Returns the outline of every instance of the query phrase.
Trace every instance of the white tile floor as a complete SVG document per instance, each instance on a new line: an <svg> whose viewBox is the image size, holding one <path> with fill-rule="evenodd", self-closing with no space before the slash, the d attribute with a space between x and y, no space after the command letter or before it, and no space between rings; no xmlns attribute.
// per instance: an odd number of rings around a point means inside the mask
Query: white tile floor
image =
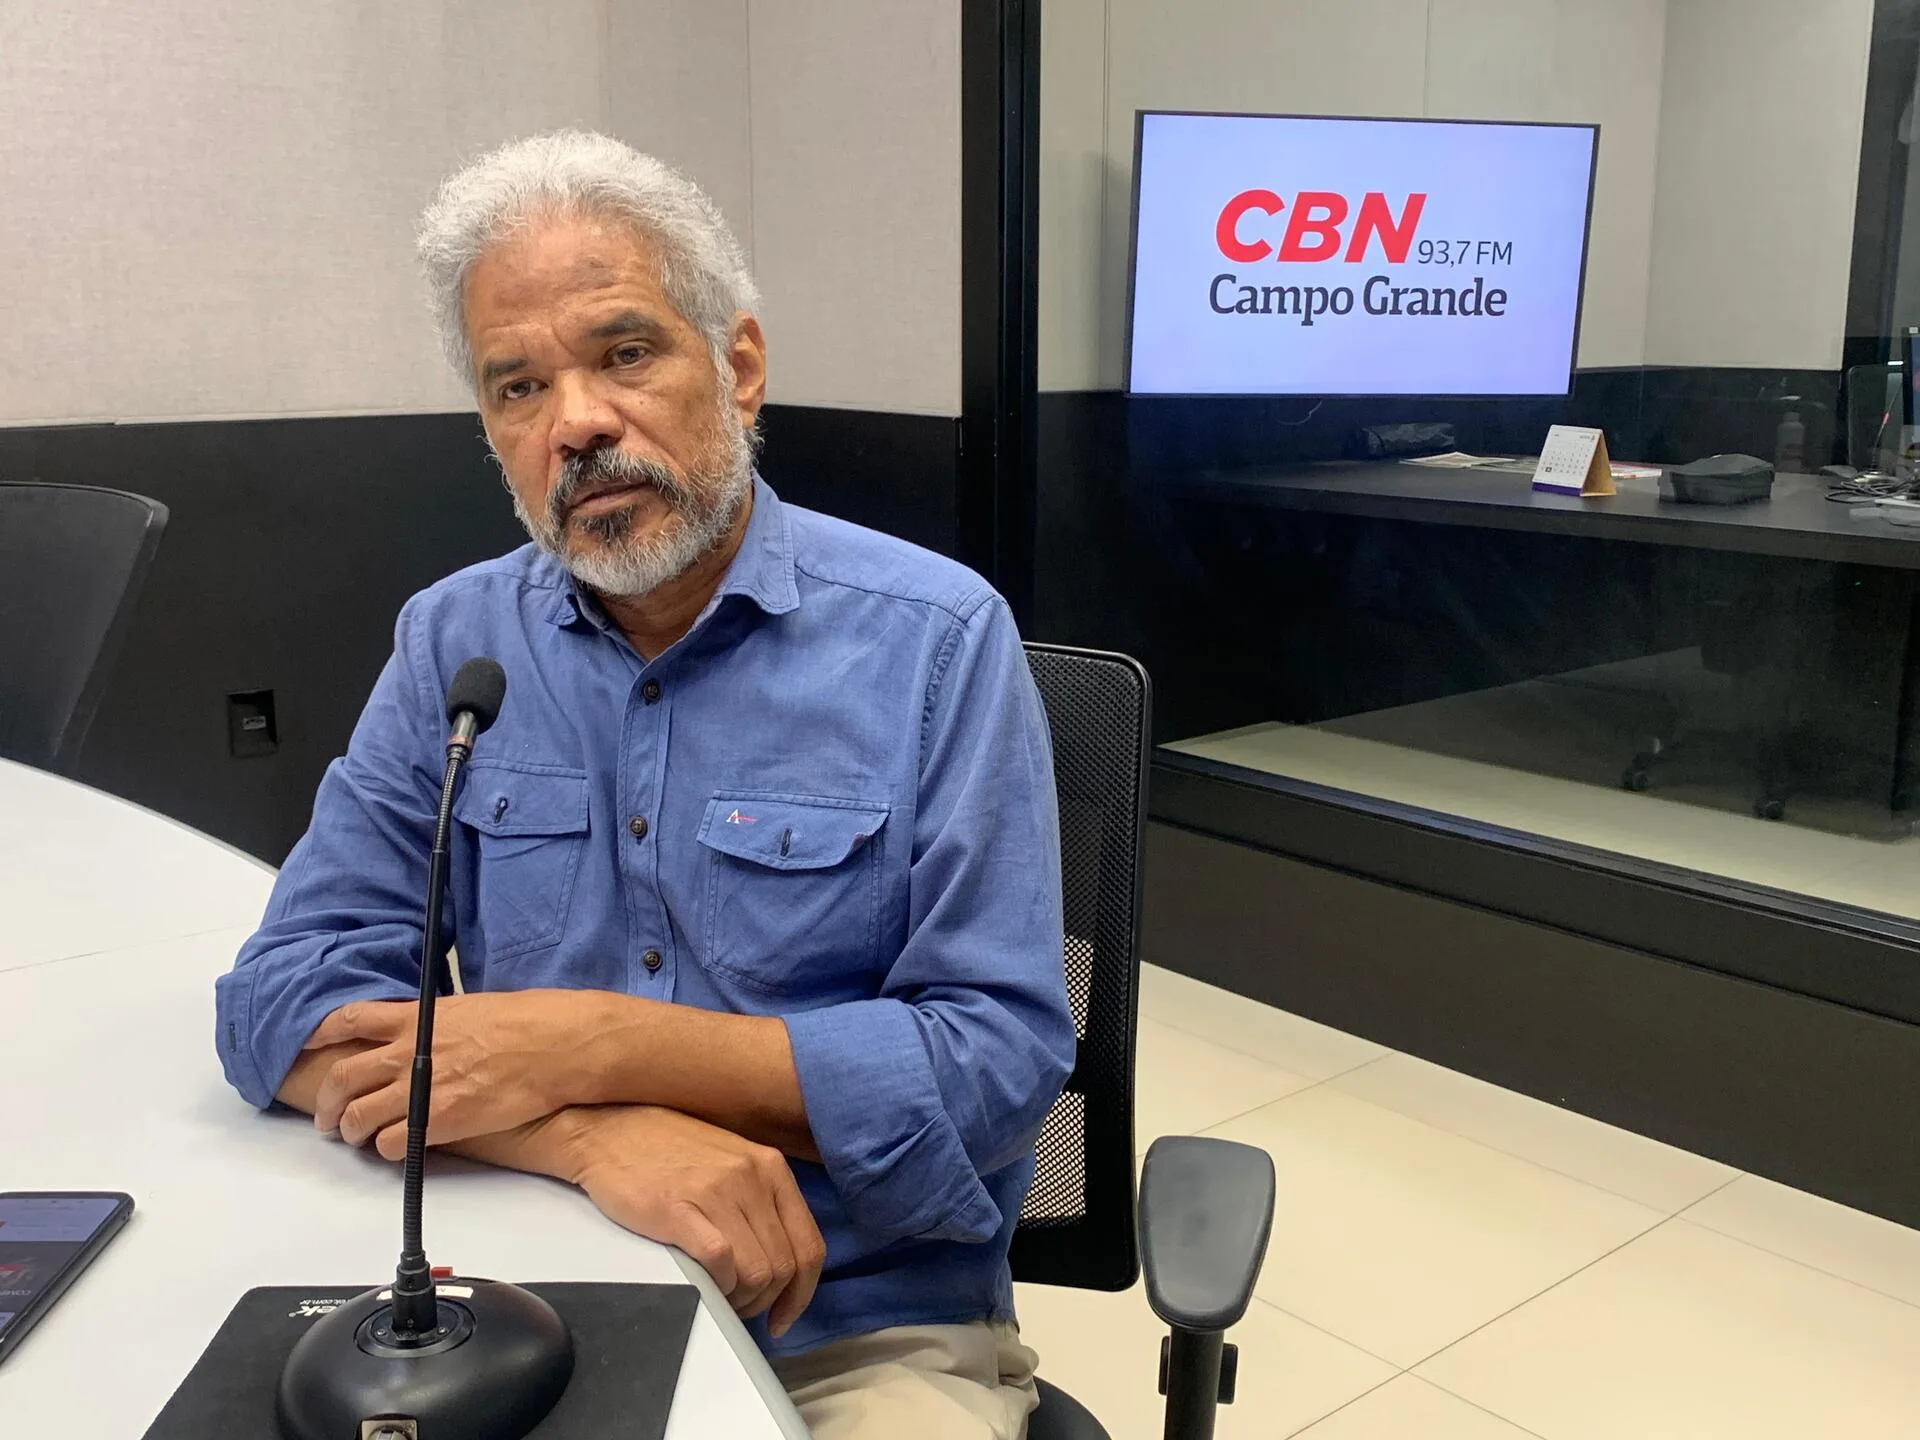
<svg viewBox="0 0 1920 1440"><path fill-rule="evenodd" d="M1309 1440L1796 1440L1914 1440L1920 1420L1920 1234L1150 967L1144 972L1139 1067L1139 1136L1205 1132L1264 1146L1275 1159L1280 1191L1273 1241L1250 1314L1230 1337L1242 1348L1240 1401L1220 1414L1220 1440L1305 1436ZM1051 1379L1078 1395L1119 1440L1157 1440L1162 1422L1153 1380L1160 1330L1139 1288L1119 1297L1020 1286L1022 1325Z"/></svg>

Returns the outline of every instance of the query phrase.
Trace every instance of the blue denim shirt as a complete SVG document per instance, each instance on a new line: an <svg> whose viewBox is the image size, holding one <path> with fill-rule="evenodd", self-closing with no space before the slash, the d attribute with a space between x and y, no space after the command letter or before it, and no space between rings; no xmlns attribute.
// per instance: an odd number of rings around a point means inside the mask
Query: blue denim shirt
<svg viewBox="0 0 1920 1440"><path fill-rule="evenodd" d="M398 619L394 649L343 756L325 773L309 829L282 869L261 927L217 986L217 1044L229 1080L253 1105L267 1106L306 1038L330 1011L349 1001L414 995L430 834L443 763L445 685L467 657L494 656L510 680L499 721L479 739L456 803L450 872L452 934L467 989L596 988L729 1012L784 1017L821 1165L792 1165L827 1244L826 1268L811 1308L771 1350L786 1354L877 1328L1011 1315L1008 1241L1032 1175L1034 1140L1070 1069L1076 1044L1063 978L1057 824L1048 727L1006 605L971 571L907 544L782 503L759 481L743 545L714 598L685 639L647 664L558 564L531 547L453 575L410 600Z"/></svg>

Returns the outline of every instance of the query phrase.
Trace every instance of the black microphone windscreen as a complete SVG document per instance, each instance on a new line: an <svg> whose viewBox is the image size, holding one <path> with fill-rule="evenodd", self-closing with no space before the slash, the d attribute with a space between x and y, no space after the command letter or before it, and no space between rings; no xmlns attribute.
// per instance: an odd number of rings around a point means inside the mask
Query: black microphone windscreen
<svg viewBox="0 0 1920 1440"><path fill-rule="evenodd" d="M450 723L463 710L473 712L476 724L475 733L484 732L495 722L504 699L507 682L503 668L491 658L474 657L460 665L449 686L446 697L446 714Z"/></svg>

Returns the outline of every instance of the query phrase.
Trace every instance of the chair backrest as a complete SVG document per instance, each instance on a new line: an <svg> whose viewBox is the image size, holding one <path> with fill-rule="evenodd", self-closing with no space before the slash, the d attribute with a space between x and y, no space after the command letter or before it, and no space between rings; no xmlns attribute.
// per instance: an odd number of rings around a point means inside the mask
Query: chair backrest
<svg viewBox="0 0 1920 1440"><path fill-rule="evenodd" d="M167 507L145 497L114 490L33 482L0 484L0 756L61 773L71 773L167 521Z"/></svg>
<svg viewBox="0 0 1920 1440"><path fill-rule="evenodd" d="M1079 1039L1076 1067L1039 1137L1036 1178L1022 1209L1012 1244L1012 1271L1018 1280L1102 1290L1125 1290L1138 1278L1133 1117L1141 860L1150 738L1151 689L1145 669L1125 655L1028 644L1027 658L1049 719L1060 813L1064 912L1063 961Z"/></svg>

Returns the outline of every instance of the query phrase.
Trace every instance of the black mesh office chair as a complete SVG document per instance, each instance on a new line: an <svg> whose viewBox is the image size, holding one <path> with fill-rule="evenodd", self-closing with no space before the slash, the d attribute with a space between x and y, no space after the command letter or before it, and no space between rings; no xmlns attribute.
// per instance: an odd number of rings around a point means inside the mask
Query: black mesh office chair
<svg viewBox="0 0 1920 1440"><path fill-rule="evenodd" d="M1822 689L1836 623L1834 566L1759 563L1753 556L1702 551L1676 573L1664 576L1657 599L1670 613L1694 616L1702 672L1725 679L1724 693L1700 693L1697 683L1670 697L1670 718L1631 760L1620 782L1629 791L1644 791L1661 782L1737 779L1748 787L1754 814L1765 820L1781 821L1794 794L1821 775L1821 745L1809 737L1805 718L1810 699Z"/></svg>
<svg viewBox="0 0 1920 1440"><path fill-rule="evenodd" d="M152 499L114 490L33 482L0 484L0 756L64 774L73 772L81 745L105 689L107 677L167 522L168 509Z"/></svg>
<svg viewBox="0 0 1920 1440"><path fill-rule="evenodd" d="M1166 1440L1210 1440L1217 1406L1232 1401L1237 1356L1223 1335L1245 1313L1265 1251L1274 1207L1275 1175L1266 1152L1230 1142L1193 1137L1161 1137L1148 1152L1136 1211L1133 1177L1133 1110L1141 859L1150 735L1150 684L1139 663L1120 655L1028 644L1027 654L1052 730L1062 845L1065 968L1079 1042L1076 1068L1040 1135L1035 1182L1022 1210L1012 1244L1012 1272L1019 1281L1119 1292L1132 1286L1144 1261L1149 1303L1173 1333L1161 1344L1160 1389L1167 1397ZM1077 1400L1042 1380L1029 1440L1108 1440L1107 1432Z"/></svg>

